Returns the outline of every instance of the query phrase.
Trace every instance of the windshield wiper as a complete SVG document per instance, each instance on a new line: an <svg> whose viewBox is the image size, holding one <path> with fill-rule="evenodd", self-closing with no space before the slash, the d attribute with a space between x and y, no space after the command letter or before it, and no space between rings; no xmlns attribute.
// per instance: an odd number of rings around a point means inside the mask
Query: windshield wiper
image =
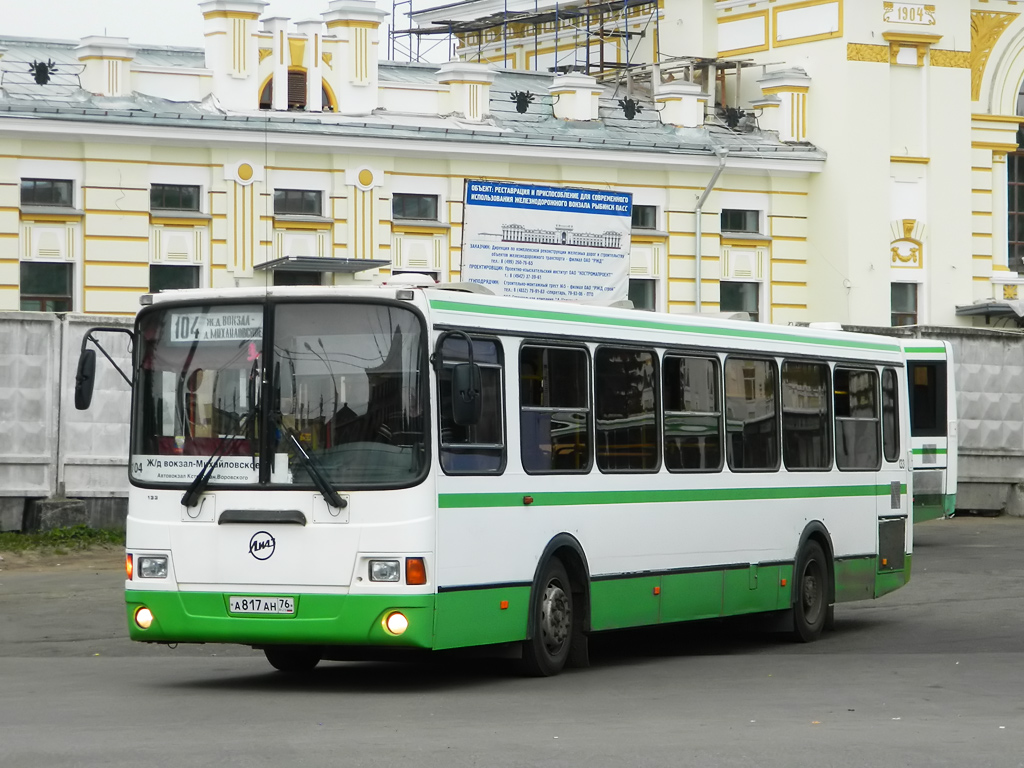
<svg viewBox="0 0 1024 768"><path fill-rule="evenodd" d="M199 472L186 490L181 500L182 505L188 507L194 507L208 484L217 466L226 453L226 449L230 444L230 440L238 438L237 434L221 436L215 450L207 460ZM238 422L238 431L246 428L254 415L255 411L250 411ZM255 469L256 461L255 452L252 456L253 468Z"/></svg>
<svg viewBox="0 0 1024 768"><path fill-rule="evenodd" d="M347 507L347 501L343 498L333 489L320 468L313 459L304 449L299 441L289 428L285 426L277 415L271 413L271 418L293 445L297 455L317 489L331 506L341 509Z"/></svg>

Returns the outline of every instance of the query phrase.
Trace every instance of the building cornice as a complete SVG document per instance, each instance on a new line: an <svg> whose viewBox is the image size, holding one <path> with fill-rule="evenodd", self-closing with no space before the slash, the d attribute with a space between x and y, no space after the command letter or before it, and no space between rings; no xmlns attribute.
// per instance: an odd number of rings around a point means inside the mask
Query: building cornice
<svg viewBox="0 0 1024 768"><path fill-rule="evenodd" d="M570 165L641 167L648 169L713 169L720 162L711 149L659 147L640 151L622 147L599 149L529 141L515 141L504 135L483 136L474 141L462 140L439 130L436 138L378 137L323 132L293 133L245 130L237 123L206 127L163 125L136 126L110 122L68 121L18 116L0 117L0 137L8 137L71 141L77 143L126 143L192 147L251 147L262 152L266 150L361 154L374 153L406 157L438 156L446 159L491 160L498 157L512 161L521 161L523 146L529 147L534 160ZM763 173L803 176L824 170L824 159L809 154L784 156L784 147L778 154L765 156L730 154L727 167L730 172L757 175ZM144 161L148 164L159 165L159 161Z"/></svg>

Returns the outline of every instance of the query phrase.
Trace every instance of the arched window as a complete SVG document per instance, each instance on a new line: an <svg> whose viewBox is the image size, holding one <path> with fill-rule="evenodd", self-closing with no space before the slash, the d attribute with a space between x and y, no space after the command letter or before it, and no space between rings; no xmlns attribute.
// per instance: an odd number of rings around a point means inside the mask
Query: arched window
<svg viewBox="0 0 1024 768"><path fill-rule="evenodd" d="M306 109L307 75L305 70L294 69L288 71L288 97L287 110L292 111L302 111ZM273 98L273 79L271 78L264 87L260 95L259 110L272 110ZM334 106L331 100L327 88L322 87L322 107L324 111L334 111Z"/></svg>

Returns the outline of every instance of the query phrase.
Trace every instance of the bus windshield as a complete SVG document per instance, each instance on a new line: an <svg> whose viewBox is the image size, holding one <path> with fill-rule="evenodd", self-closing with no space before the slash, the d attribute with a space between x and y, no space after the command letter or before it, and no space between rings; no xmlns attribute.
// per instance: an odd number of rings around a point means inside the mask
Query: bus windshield
<svg viewBox="0 0 1024 768"><path fill-rule="evenodd" d="M266 314L260 305L177 306L151 310L140 318L140 350L132 441L131 477L139 483L189 485L209 461L209 484L314 488L324 481L337 487L394 487L408 485L424 475L427 460L423 398L425 356L421 318L405 307L370 303L272 304L273 340L265 330Z"/></svg>

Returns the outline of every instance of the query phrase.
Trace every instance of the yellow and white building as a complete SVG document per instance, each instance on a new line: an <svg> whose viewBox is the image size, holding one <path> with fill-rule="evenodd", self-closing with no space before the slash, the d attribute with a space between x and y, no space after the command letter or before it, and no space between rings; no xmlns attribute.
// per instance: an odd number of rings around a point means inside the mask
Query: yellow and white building
<svg viewBox="0 0 1024 768"><path fill-rule="evenodd" d="M263 0L207 0L196 7L205 19L205 49L143 47L125 39L94 36L72 41L0 37L0 310L34 309L133 315L140 294L169 287L382 280L397 272L429 272L442 281L460 279L463 184L468 178L520 181L631 192L634 200L630 294L637 305L662 312L747 311L764 323L834 321L864 325L978 323L1012 315L1024 269L1024 160L1017 154L1018 96L1024 76L1024 5L1010 0L958 0L942 4L841 0L680 0L540 6L544 19L510 21L480 0L456 4L462 18L492 20L459 35L458 59L441 65L380 62L385 14L367 0L331 0L318 20L265 19ZM584 11L601 18L600 35L578 35ZM455 13L452 6L416 15L417 23L432 24Z"/></svg>

